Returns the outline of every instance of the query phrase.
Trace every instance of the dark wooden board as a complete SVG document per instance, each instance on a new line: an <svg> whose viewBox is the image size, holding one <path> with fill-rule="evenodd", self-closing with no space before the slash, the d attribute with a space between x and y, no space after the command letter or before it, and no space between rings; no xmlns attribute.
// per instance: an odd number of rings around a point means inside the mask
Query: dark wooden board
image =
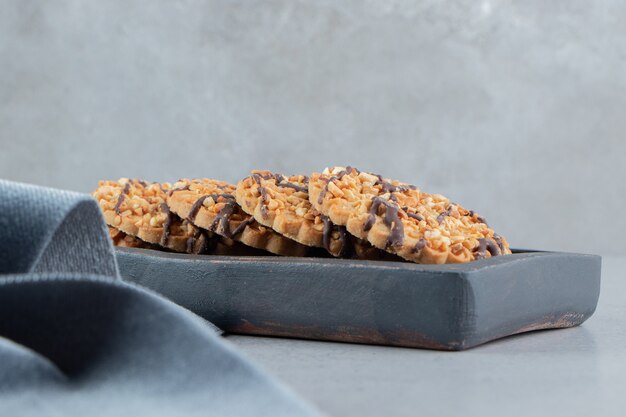
<svg viewBox="0 0 626 417"><path fill-rule="evenodd" d="M463 350L498 338L534 330L578 326L594 313L599 296L601 261L600 256L549 252L525 252L456 265L420 265L411 263L265 256L257 257L234 257L176 254L144 249L117 248L117 257L122 277L158 292L212 322L226 332L450 350Z"/></svg>

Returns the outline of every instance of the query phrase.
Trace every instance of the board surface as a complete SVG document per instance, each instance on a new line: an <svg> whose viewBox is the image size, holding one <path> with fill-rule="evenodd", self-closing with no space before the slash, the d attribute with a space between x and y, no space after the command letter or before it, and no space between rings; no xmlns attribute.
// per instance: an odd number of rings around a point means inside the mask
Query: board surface
<svg viewBox="0 0 626 417"><path fill-rule="evenodd" d="M456 265L423 265L401 262L364 261L321 258L296 258L271 256L247 257L176 254L145 249L117 248L117 258L123 279L149 288L205 318L229 333L265 335L448 350L461 350L510 335L534 330L577 326L593 315L599 298L601 262L600 256L550 252L524 252Z"/></svg>

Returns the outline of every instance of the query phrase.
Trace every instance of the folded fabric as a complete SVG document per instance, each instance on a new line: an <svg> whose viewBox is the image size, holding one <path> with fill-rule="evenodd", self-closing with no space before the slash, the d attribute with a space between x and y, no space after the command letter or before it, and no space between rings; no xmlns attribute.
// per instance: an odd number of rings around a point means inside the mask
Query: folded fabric
<svg viewBox="0 0 626 417"><path fill-rule="evenodd" d="M313 416L320 415L277 381L260 371L221 338L215 327L184 309L147 290L124 282L118 278L115 256L97 205L89 196L10 182L0 180L0 416L118 416L122 415L175 416Z"/></svg>

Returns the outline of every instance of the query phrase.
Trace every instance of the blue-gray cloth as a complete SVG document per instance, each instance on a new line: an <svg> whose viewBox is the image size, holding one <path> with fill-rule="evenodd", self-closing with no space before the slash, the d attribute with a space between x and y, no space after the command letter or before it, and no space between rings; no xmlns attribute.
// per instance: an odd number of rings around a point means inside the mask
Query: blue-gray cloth
<svg viewBox="0 0 626 417"><path fill-rule="evenodd" d="M0 416L297 416L316 416L320 415L279 383L256 368L220 337L216 328L188 311L147 290L124 282L118 278L117 265L106 227L95 201L86 195L9 182L0 180Z"/></svg>

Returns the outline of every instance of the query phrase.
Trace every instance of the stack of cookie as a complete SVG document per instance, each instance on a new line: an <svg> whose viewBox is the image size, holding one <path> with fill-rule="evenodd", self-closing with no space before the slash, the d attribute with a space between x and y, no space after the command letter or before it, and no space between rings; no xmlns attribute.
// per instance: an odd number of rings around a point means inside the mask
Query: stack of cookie
<svg viewBox="0 0 626 417"><path fill-rule="evenodd" d="M101 181L93 194L102 209L114 243L119 246L161 249L195 254L311 256L379 260L405 260L421 263L459 263L511 253L507 241L492 230L481 216L450 201L444 196L422 192L415 186L352 168L335 167L310 176L300 175L287 176L267 171L254 171L236 185L212 179L184 179L174 183L148 183L138 180Z"/></svg>

